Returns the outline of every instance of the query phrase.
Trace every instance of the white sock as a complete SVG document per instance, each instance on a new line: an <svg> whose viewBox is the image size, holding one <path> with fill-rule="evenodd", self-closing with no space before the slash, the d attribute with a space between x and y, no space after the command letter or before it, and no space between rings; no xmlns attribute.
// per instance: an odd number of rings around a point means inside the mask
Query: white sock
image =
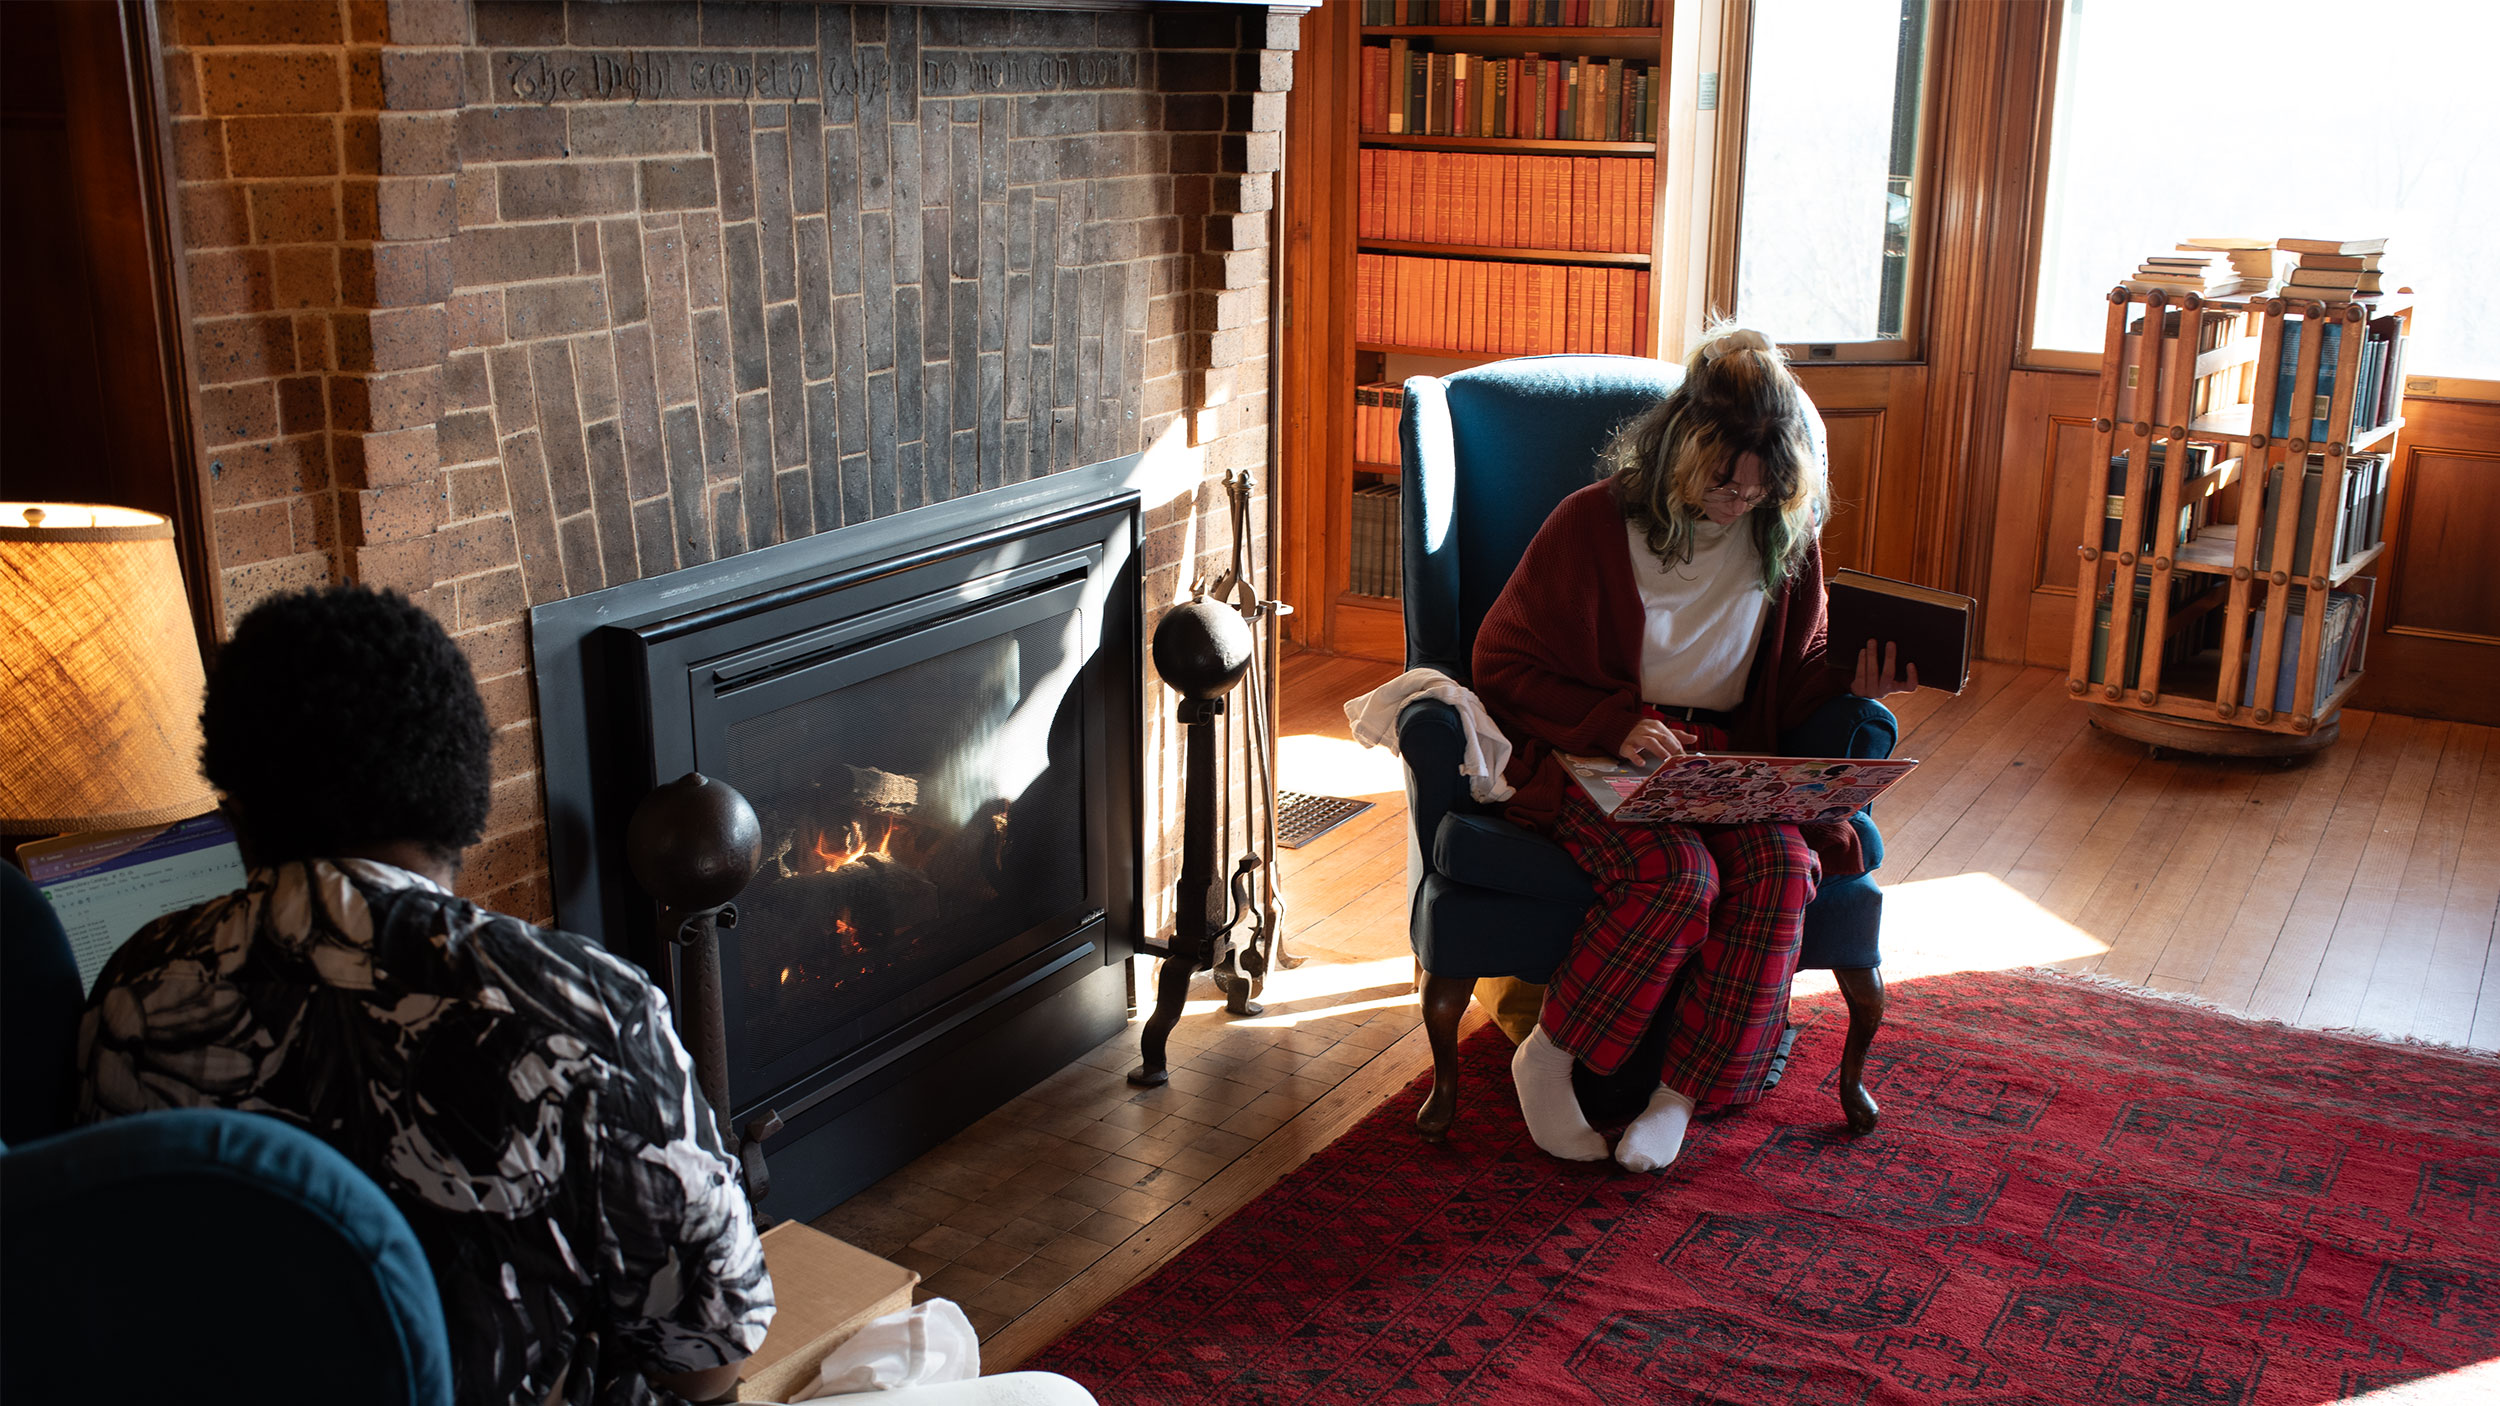
<svg viewBox="0 0 2500 1406"><path fill-rule="evenodd" d="M1605 1140L1589 1126L1580 1108L1572 1084L1573 1056L1552 1043L1540 1024L1517 1049L1511 1066L1523 1116L1538 1148L1564 1160L1593 1161L1606 1157Z"/></svg>
<svg viewBox="0 0 2500 1406"><path fill-rule="evenodd" d="M1663 1085L1653 1093L1644 1112L1625 1129L1614 1151L1615 1160L1625 1169L1636 1172L1656 1171L1669 1165L1678 1157L1696 1101Z"/></svg>

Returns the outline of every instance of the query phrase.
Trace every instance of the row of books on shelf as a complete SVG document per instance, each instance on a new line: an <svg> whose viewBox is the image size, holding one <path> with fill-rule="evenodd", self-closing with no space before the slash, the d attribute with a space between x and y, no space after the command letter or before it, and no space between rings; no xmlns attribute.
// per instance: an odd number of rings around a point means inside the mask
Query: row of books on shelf
<svg viewBox="0 0 2500 1406"><path fill-rule="evenodd" d="M2337 240L2299 238L2205 237L2180 242L2170 251L2147 256L2126 286L2132 291L2192 292L2214 298L2273 292L2286 298L2343 301L2380 294L2383 289L2380 261L2387 241L2383 238Z"/></svg>
<svg viewBox="0 0 2500 1406"><path fill-rule="evenodd" d="M1384 483L1358 487L1353 494L1352 539L1350 545L1351 591L1362 595L1391 598L1402 597L1402 526L1400 516L1400 489L1396 484Z"/></svg>
<svg viewBox="0 0 2500 1406"><path fill-rule="evenodd" d="M1360 23L1371 26L1609 27L1650 27L1659 23L1657 0L1362 0Z"/></svg>
<svg viewBox="0 0 2500 1406"><path fill-rule="evenodd" d="M2154 398L2155 412L2149 417L2154 423L2166 426L2246 401L2254 367L2246 363L2235 363L2192 381L2186 417L2179 415L2177 383L2165 378ZM2124 333L2124 365L2115 414L2120 423L2148 419L2140 410L2140 384L2144 378L2143 332L2145 319L2139 311ZM2196 317L2196 353L2219 350L2239 335L2242 315L2227 311L2202 311ZM2175 340L2188 313L2172 307L2163 313L2163 340ZM2180 355L2175 349L2168 356Z"/></svg>
<svg viewBox="0 0 2500 1406"><path fill-rule="evenodd" d="M2191 442L2186 457L2188 468L2169 542L2157 548L2155 521L2167 471L2167 443L2150 445L2143 511L2134 545L2126 548L2126 493L2130 454L2112 455L2108 467L2100 548L2106 553L2129 549L2142 553L2165 551L2184 563L2225 569L2235 564L2239 525L2208 521L2216 498L2202 489L2205 476L2216 469L2215 446ZM2382 541L2388 481L2388 460L2384 454L2352 455L2343 460L2330 569L2341 568ZM2307 573L2326 470L2325 455L2312 454L2305 463L2291 562L2298 573ZM2284 466L2269 467L2259 510L2259 534L2253 561L2262 569L2272 562Z"/></svg>
<svg viewBox="0 0 2500 1406"><path fill-rule="evenodd" d="M2390 315L2365 322L2350 423L2354 434L2364 433L2386 422L2401 402L2405 340L2399 318ZM2347 324L2326 321L2311 395L2308 439L2327 438L2332 397L2344 350ZM2270 435L2290 435L2297 367L2308 319L2284 320L2280 347L2275 406Z"/></svg>
<svg viewBox="0 0 2500 1406"><path fill-rule="evenodd" d="M1403 410L1403 388L1393 381L1358 384L1355 391L1355 457L1358 462L1380 465L1395 465L1401 462L1399 425Z"/></svg>
<svg viewBox="0 0 2500 1406"><path fill-rule="evenodd" d="M1384 45L1365 45L1361 53L1360 128L1367 134L1655 142L1665 78L1657 65L1605 57L1502 57L1428 51L1401 38Z"/></svg>
<svg viewBox="0 0 2500 1406"><path fill-rule="evenodd" d="M2274 619L2279 664L2273 694L2264 705L2278 713L2316 714L2343 681L2361 671L2374 579L2357 576L2351 589L2330 590L2319 648L2319 665L2307 707L2295 710L2301 642L2312 590L2292 586L2275 592L2286 608L2274 613L2265 602L2250 610L2237 701L2243 707L2259 707L2259 679L2269 618ZM2187 613L2202 599L2220 594L2220 585L2200 590L2195 582L2173 577L2169 610L2174 627L2160 649L2165 693L2221 697L2223 690L2217 676L2226 611ZM2150 618L2152 580L2138 576L2127 613L2118 673L2121 687L2131 690L2141 687L2144 634ZM2110 647L2115 636L2114 585L2104 584L2097 595L2087 680L2095 685L2110 681Z"/></svg>
<svg viewBox="0 0 2500 1406"><path fill-rule="evenodd" d="M1357 261L1356 339L1360 342L1471 353L1511 355L1569 352L1646 354L1650 333L1650 274L1634 269L1360 254Z"/></svg>
<svg viewBox="0 0 2500 1406"><path fill-rule="evenodd" d="M1562 251L1645 253L1650 250L1655 199L1655 163L1637 158L1576 157L1363 149L1358 162L1358 238Z"/></svg>

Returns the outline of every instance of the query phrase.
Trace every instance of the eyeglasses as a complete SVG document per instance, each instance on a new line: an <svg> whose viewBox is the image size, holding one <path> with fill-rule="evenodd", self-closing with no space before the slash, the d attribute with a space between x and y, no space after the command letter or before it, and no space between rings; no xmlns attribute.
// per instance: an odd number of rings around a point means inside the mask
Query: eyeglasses
<svg viewBox="0 0 2500 1406"><path fill-rule="evenodd" d="M1704 494L1705 501L1729 505L1739 505L1749 508L1757 505L1767 498L1768 488L1756 487L1749 489L1733 485L1723 485Z"/></svg>

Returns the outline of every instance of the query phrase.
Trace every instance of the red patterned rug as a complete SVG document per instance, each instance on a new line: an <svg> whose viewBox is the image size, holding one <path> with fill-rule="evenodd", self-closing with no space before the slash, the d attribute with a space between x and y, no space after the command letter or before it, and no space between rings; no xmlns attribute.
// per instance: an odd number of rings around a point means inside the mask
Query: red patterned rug
<svg viewBox="0 0 2500 1406"><path fill-rule="evenodd" d="M2321 1403L2500 1357L2500 1064L2267 1026L2071 981L1980 973L1902 984L1867 1071L1885 1123L1865 1139L1846 1135L1830 1081L1843 1021L1835 1004L1799 1002L1803 1031L1789 1080L1752 1110L1698 1127L1677 1165L1653 1177L1538 1154L1510 1102L1506 1043L1488 1027L1467 1044L1468 1094L1450 1144L1431 1148L1411 1132L1422 1080L1029 1365L1070 1374L1111 1406L1139 1403L1795 1403L1799 1406Z"/></svg>

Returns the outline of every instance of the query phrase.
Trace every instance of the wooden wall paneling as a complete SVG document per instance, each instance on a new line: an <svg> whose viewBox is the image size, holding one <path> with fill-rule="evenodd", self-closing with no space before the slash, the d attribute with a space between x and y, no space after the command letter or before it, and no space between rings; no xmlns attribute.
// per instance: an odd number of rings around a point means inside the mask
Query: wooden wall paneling
<svg viewBox="0 0 2500 1406"><path fill-rule="evenodd" d="M1286 621L1287 638L1304 647L1331 647L1339 612L1338 598L1348 584L1346 559L1329 546L1349 540L1351 500L1337 489L1350 475L1336 460L1351 454L1352 405L1334 391L1353 382L1354 133L1360 78L1355 72L1359 6L1321 6L1303 16L1296 82L1287 95L1286 176L1278 274L1285 280L1278 388L1285 410L1281 451L1284 541L1280 546L1280 595L1297 609Z"/></svg>
<svg viewBox="0 0 2500 1406"><path fill-rule="evenodd" d="M1913 363L1866 363L1843 366L1798 365L1798 378L1827 424L1834 513L1823 535L1826 570L1847 567L1897 577L1913 576L1911 547L1922 458L1923 406L1929 383L1926 366Z"/></svg>
<svg viewBox="0 0 2500 1406"><path fill-rule="evenodd" d="M2000 605L1984 617L1982 656L2065 668L2075 609L2073 598L2080 575L2075 524L2081 520L2085 495L2093 491L2091 405L2094 377L2075 373L2018 370L2010 375L2000 453L2002 462L1988 563L1989 596Z"/></svg>
<svg viewBox="0 0 2500 1406"><path fill-rule="evenodd" d="M2352 707L2500 726L2500 580L2489 555L2500 506L2500 403L2411 397L2404 402L2405 429L2392 473L2385 529L2386 551L2373 572L2378 584L2362 679Z"/></svg>

